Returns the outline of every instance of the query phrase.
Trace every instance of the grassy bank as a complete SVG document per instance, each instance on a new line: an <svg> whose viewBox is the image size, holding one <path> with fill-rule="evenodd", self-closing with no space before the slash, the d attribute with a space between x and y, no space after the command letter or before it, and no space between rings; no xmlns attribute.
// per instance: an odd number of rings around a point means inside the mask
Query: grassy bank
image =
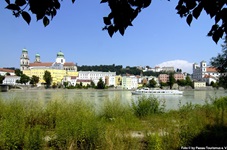
<svg viewBox="0 0 227 150"><path fill-rule="evenodd" d="M163 150L170 149L180 149L189 146L226 146L227 140L227 97L218 98L213 100L213 102L202 106L188 104L184 106L180 106L179 110L164 111L165 106L164 102L160 102L154 97L142 97L137 101L131 103L133 104L122 104L118 99L110 100L106 100L99 106L95 106L82 100L68 101L56 99L44 103L37 101L25 101L18 99L14 99L9 101L0 100L0 149L30 149L34 150L38 149L51 150L57 149L84 150L90 149L111 150L121 150L134 149L138 150L149 149Z"/></svg>

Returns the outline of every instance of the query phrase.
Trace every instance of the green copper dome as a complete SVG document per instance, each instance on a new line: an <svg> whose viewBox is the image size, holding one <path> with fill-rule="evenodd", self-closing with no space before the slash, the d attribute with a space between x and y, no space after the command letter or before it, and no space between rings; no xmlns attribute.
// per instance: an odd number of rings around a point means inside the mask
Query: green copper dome
<svg viewBox="0 0 227 150"><path fill-rule="evenodd" d="M27 49L24 48L22 51L23 52L28 52Z"/></svg>
<svg viewBox="0 0 227 150"><path fill-rule="evenodd" d="M57 57L64 57L64 55L61 51L57 53Z"/></svg>
<svg viewBox="0 0 227 150"><path fill-rule="evenodd" d="M40 55L38 53L34 56L39 57L40 57Z"/></svg>

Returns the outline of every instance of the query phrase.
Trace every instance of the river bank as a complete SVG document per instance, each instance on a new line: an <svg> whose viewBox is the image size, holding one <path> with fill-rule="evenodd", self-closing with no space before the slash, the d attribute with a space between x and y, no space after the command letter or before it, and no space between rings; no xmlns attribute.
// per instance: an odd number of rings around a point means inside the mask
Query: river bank
<svg viewBox="0 0 227 150"><path fill-rule="evenodd" d="M17 90L81 90L98 91L103 91L101 90L106 91L133 91L137 89L130 89L114 88L100 89L90 88L82 89L84 88L78 89L73 89L61 88L63 87L59 88L46 88L43 86L37 87L33 87L29 85L30 86L24 86L21 88L11 88L10 90L14 91ZM217 89L218 88L214 88L211 86L206 86L208 87L196 88L196 89L189 87L179 87L178 90L183 91L212 91L225 90L224 88L220 87ZM162 89L166 89L169 90L169 87L165 87Z"/></svg>
<svg viewBox="0 0 227 150"><path fill-rule="evenodd" d="M205 147L207 146L212 147L216 146L221 147L226 146L227 140L227 97L223 98L217 99L210 104L200 105L195 105L189 104L182 106L177 110L163 111L163 107L156 98L148 98L142 97L132 105L123 105L118 98L113 101L106 99L98 111L93 107L97 107L92 103L76 100L70 101L61 98L52 98L44 103L40 101L33 100L25 101L18 98L7 101L0 98L0 125L1 129L0 136L0 149L90 149L110 150L121 149L128 149L141 150L150 149L159 150L180 149L186 147Z"/></svg>

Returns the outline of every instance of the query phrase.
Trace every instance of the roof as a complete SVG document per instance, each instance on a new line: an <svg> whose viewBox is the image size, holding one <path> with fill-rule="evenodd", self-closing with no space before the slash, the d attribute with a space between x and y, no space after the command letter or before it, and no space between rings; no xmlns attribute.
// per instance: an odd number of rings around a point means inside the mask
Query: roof
<svg viewBox="0 0 227 150"><path fill-rule="evenodd" d="M214 67L207 67L206 70L208 72L218 72L216 68Z"/></svg>
<svg viewBox="0 0 227 150"><path fill-rule="evenodd" d="M5 72L14 73L15 71L10 69L0 68L0 71Z"/></svg>
<svg viewBox="0 0 227 150"><path fill-rule="evenodd" d="M64 66L74 66L76 65L72 62L66 62L65 61Z"/></svg>
<svg viewBox="0 0 227 150"><path fill-rule="evenodd" d="M78 77L74 76L71 76L71 79L76 79Z"/></svg>
<svg viewBox="0 0 227 150"><path fill-rule="evenodd" d="M32 63L29 64L29 66L32 67L38 66L36 67L40 66L44 66L49 67L53 65L53 62L36 62ZM76 65L72 62L66 62L65 61L64 66L74 66ZM59 64L60 64L60 63L59 62Z"/></svg>
<svg viewBox="0 0 227 150"><path fill-rule="evenodd" d="M38 62L36 63L30 63L29 65L30 67L41 66L49 66L47 67L52 66L53 63L51 62L46 62L44 63Z"/></svg>
<svg viewBox="0 0 227 150"><path fill-rule="evenodd" d="M209 75L204 75L204 78L210 78L217 79L213 76Z"/></svg>

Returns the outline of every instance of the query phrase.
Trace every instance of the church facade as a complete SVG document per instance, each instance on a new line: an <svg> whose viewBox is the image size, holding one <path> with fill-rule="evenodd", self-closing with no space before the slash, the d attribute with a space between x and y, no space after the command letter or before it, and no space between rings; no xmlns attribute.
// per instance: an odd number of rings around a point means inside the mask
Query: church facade
<svg viewBox="0 0 227 150"><path fill-rule="evenodd" d="M64 76L78 76L77 67L75 63L71 62L66 62L64 55L61 51L57 53L57 56L55 62L41 62L41 58L39 54L37 54L36 53L34 62L30 62L30 59L28 55L28 51L25 49L23 49L22 52L20 59L20 70L25 74L30 77L31 77L34 75L38 77L39 77L40 81L38 82L41 84L46 82L43 80L43 76L45 71L49 71L51 73L52 79L52 84L59 84L61 83Z"/></svg>
<svg viewBox="0 0 227 150"><path fill-rule="evenodd" d="M211 84L212 80L214 83L218 81L218 80L221 75L222 74L218 72L216 68L211 66L207 66L207 63L205 61L201 61L199 66L197 63L194 63L193 66L193 72L192 77L194 81L206 82L207 84Z"/></svg>

